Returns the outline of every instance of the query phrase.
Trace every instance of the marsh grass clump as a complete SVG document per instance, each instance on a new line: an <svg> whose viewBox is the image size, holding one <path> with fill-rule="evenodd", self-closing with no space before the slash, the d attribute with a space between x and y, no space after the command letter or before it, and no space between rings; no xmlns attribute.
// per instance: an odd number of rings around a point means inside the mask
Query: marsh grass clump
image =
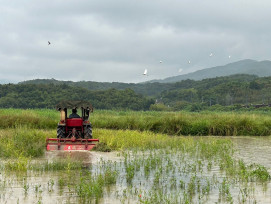
<svg viewBox="0 0 271 204"><path fill-rule="evenodd" d="M94 146L92 150L94 151L107 152L111 152L112 151L110 147L104 142L100 142L98 143Z"/></svg>
<svg viewBox="0 0 271 204"><path fill-rule="evenodd" d="M60 171L64 170L67 171L76 170L80 170L85 167L82 161L74 161L70 159L63 159L61 160L55 160L51 162L47 161L48 162L36 162L32 163L29 167L29 169L36 171Z"/></svg>
<svg viewBox="0 0 271 204"><path fill-rule="evenodd" d="M62 192L64 187L66 183L63 177L60 177L58 180L58 185L61 192Z"/></svg>
<svg viewBox="0 0 271 204"><path fill-rule="evenodd" d="M45 150L45 141L47 136L51 134L50 131L45 131L30 129L28 129L24 127L19 127L15 129L1 130L0 133L0 157L9 158L19 158L19 156L30 157L39 157L43 155Z"/></svg>
<svg viewBox="0 0 271 204"><path fill-rule="evenodd" d="M119 172L115 170L110 169L112 168L107 168L104 173L104 183L105 185L109 185L116 184L117 178L119 174Z"/></svg>
<svg viewBox="0 0 271 204"><path fill-rule="evenodd" d="M34 161L30 161L32 160L28 157L20 156L18 158L14 159L10 159L3 163L3 169L7 171L29 171L27 170L36 171L65 171L67 172L75 170L80 170L84 168L86 168L85 167L82 161L74 161L69 159L55 160L51 162L47 161L40 162Z"/></svg>
<svg viewBox="0 0 271 204"><path fill-rule="evenodd" d="M83 203L84 202L91 202L94 200L98 201L103 195L105 188L105 187L109 187L113 185L116 185L120 172L116 168L116 163L101 161L100 161L94 172L87 170L81 169L80 172L79 170L80 174L79 182L76 182L75 189L76 194L79 196Z"/></svg>
<svg viewBox="0 0 271 204"><path fill-rule="evenodd" d="M94 135L100 139L100 142L103 142L107 144L107 146L113 150L135 149L141 150L148 149L162 148L168 146L169 142L171 146L176 146L181 143L181 139L177 139L171 138L169 141L169 137L165 135L152 133L153 132L142 132L138 131L122 130L117 130L95 129L94 131Z"/></svg>
<svg viewBox="0 0 271 204"><path fill-rule="evenodd" d="M256 164L246 165L243 160L235 160L232 155L226 154L220 158L220 169L226 173L227 175L232 177L240 181L241 180L246 182L253 181L265 182L270 181L271 177L266 167L262 166L263 165Z"/></svg>
<svg viewBox="0 0 271 204"><path fill-rule="evenodd" d="M48 109L25 110L19 109L1 109L0 114L0 127L3 128L15 128L19 126L25 126L31 129L33 128L42 129L54 129L59 119L58 118L59 115L57 111Z"/></svg>
<svg viewBox="0 0 271 204"><path fill-rule="evenodd" d="M253 164L255 165L252 165L253 170L250 173L251 176L256 178L258 180L262 182L265 182L270 180L271 178L271 177L268 171L267 172L267 168L263 166L258 164Z"/></svg>
<svg viewBox="0 0 271 204"><path fill-rule="evenodd" d="M223 180L220 185L219 188L219 193L220 199L225 199L229 202L233 201L232 200L232 197L230 191L230 185L225 177L224 179L223 177Z"/></svg>
<svg viewBox="0 0 271 204"><path fill-rule="evenodd" d="M28 165L29 159L23 156L20 156L16 159L11 159L7 161L4 165L4 169L7 171L27 171L28 167Z"/></svg>
<svg viewBox="0 0 271 204"><path fill-rule="evenodd" d="M135 173L135 166L132 164L127 164L126 167L126 179L128 184L132 184L131 183L134 177Z"/></svg>
<svg viewBox="0 0 271 204"><path fill-rule="evenodd" d="M163 134L156 134L152 132L145 132L126 130L113 130L99 129L95 129L94 134L99 138L101 143L103 142L107 144L112 150L125 150L130 149L144 151L144 150L165 149L169 151L177 150L181 152L185 152L191 155L203 158L211 158L224 155L231 154L234 152L233 148L233 144L231 140L227 138L223 138L209 137L207 141L206 138L184 137L170 136Z"/></svg>
<svg viewBox="0 0 271 204"><path fill-rule="evenodd" d="M80 179L80 183L76 185L76 192L80 198L81 198L85 201L91 200L94 199L98 199L102 197L104 184L104 180L102 177L102 175L98 175L96 178L90 177L81 177Z"/></svg>

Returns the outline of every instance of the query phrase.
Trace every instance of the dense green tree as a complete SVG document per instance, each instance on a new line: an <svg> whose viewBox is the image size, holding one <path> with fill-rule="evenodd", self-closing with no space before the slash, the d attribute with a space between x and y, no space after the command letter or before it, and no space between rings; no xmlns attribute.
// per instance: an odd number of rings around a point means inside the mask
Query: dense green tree
<svg viewBox="0 0 271 204"><path fill-rule="evenodd" d="M143 110L149 110L150 105L154 103L154 99L149 99L139 94L136 94L132 89L121 90L111 89L98 91L94 91L88 90L84 88L78 87L73 87L66 85L57 85L50 83L52 84L36 84L0 85L0 107L5 108L54 108L57 103L63 100L83 100L88 101L93 104L94 107L98 109L120 109Z"/></svg>
<svg viewBox="0 0 271 204"><path fill-rule="evenodd" d="M238 75L205 79L200 81L190 80L185 80L175 83L165 84L167 83L145 83L135 84L119 83L115 82L111 83L104 83L84 81L79 82L63 81L58 81L54 79L46 80L34 80L16 84L12 84L0 85L0 107L25 108L53 108L60 100L83 100L90 101L96 109L121 109L142 110L155 109L166 109L163 107L170 107L165 110L184 110L197 111L216 105L220 110L222 106L230 106L237 109L237 105L262 104L271 104L271 77L259 77L251 75L246 75L240 74Z"/></svg>

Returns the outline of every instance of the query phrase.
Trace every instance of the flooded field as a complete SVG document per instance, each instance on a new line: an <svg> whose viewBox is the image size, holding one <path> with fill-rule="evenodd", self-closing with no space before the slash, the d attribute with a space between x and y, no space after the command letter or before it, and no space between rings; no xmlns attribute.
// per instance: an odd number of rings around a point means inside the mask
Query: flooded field
<svg viewBox="0 0 271 204"><path fill-rule="evenodd" d="M270 136L260 137L261 136L253 137L249 137L245 136L247 137L232 137L232 141L233 141L238 152L237 153L238 157L242 159L247 163L252 163L256 162L263 165L269 169L270 171L271 169L271 138Z"/></svg>
<svg viewBox="0 0 271 204"><path fill-rule="evenodd" d="M0 203L271 203L271 191L270 174L271 163L269 159L271 146L270 137L234 137L227 139L223 138L201 137L194 138L188 137L183 139L183 144L177 148L167 147L169 148L137 150L133 149L122 151L105 153L101 152L47 152L44 157L28 161L27 170L15 170L20 163L15 163L11 160L2 160L0 179Z"/></svg>

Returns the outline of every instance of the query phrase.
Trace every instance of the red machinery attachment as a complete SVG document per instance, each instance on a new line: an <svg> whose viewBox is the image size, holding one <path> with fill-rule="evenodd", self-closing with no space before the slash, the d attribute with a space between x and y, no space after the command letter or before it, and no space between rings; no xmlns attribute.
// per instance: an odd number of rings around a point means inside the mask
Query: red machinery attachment
<svg viewBox="0 0 271 204"><path fill-rule="evenodd" d="M68 151L77 150L91 150L96 144L96 142L99 142L99 139L77 139L74 137L70 138L47 138L46 143L46 147L47 151L62 150Z"/></svg>

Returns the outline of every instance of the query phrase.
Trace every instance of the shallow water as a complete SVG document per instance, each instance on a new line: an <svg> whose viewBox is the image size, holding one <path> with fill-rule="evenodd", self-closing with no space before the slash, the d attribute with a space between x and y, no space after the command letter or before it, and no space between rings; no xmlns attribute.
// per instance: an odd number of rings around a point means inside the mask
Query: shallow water
<svg viewBox="0 0 271 204"><path fill-rule="evenodd" d="M225 175L214 162L210 170L207 170L207 161L202 160L203 164L201 165L202 171L199 170L200 166L196 166L198 161L194 160L191 156L175 152L158 151L157 154L161 160L162 164L157 161L153 167L149 170L149 175L146 175L145 167L147 163L146 160L150 159L150 153L132 152L127 152L126 157L128 164L134 164L133 161L137 160L140 162L139 169L135 171L131 184L128 184L126 180L126 168L124 160L125 156L118 152L112 152L108 153L79 151L80 152L47 152L45 157L32 162L38 162L47 161L51 162L57 159L61 160L67 158L77 161L82 160L87 172L91 171L94 175L105 170L105 166L109 163L113 169L117 169L119 173L116 184L109 187L104 190L103 196L98 203L139 203L139 199L148 199L153 194L159 193L171 196L168 199L177 203L182 202L184 197L182 182L185 182L185 188L189 188L189 183L193 176L195 176L195 183L204 188L207 187L207 181L212 183L209 195L203 195L202 199L197 198L202 194L195 190L195 194L191 201L194 203L230 203L226 197L221 197L220 191ZM24 173L9 173L2 171L0 175L0 203L85 203L78 196L74 190L73 186L80 180L80 176L77 170L72 170L72 173L68 174L69 169L60 171L28 171ZM271 154L271 137L230 137L236 149L235 158L242 159L248 164L256 163L266 166L270 172L271 166L270 158ZM271 203L271 183L268 182L263 185L261 183L251 182L244 184L234 183L228 183L233 203L265 203ZM156 172L162 172L159 178L157 187L154 185L156 177ZM65 185L60 185L61 178ZM208 140L208 136L203 138ZM195 169L195 174L191 173ZM69 175L73 176L67 177Z"/></svg>
<svg viewBox="0 0 271 204"><path fill-rule="evenodd" d="M247 163L257 163L263 165L271 170L271 138L270 136L260 137L242 136L244 137L231 137L232 140L237 150L236 155L239 158L243 159Z"/></svg>

